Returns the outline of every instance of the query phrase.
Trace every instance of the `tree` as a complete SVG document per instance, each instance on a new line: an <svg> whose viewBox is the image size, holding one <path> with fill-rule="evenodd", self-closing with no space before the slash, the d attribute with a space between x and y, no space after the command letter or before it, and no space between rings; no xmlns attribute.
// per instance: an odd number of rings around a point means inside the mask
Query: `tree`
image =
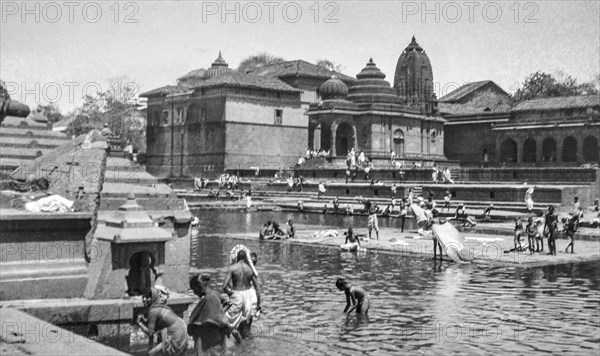
<svg viewBox="0 0 600 356"><path fill-rule="evenodd" d="M83 98L84 102L81 107L77 108L67 116L76 118L67 126L67 133L71 135L78 136L82 134L85 134L91 130L101 128L103 124L103 119L101 113L101 105L98 96L87 95Z"/></svg>
<svg viewBox="0 0 600 356"><path fill-rule="evenodd" d="M241 61L241 62L237 69L237 72L245 74L252 70L263 66L280 63L285 61L283 58L274 56L270 54L265 52L258 53L260 54L250 56Z"/></svg>
<svg viewBox="0 0 600 356"><path fill-rule="evenodd" d="M136 91L135 86L125 85L118 85L118 90L111 89L107 91L84 97L84 103L71 114L77 118L68 125L67 133L74 135L79 135L84 134L93 129L101 129L106 123L114 135L120 137L122 142L122 148L131 144L136 151L145 152L146 119L136 108L136 103L134 98Z"/></svg>
<svg viewBox="0 0 600 356"><path fill-rule="evenodd" d="M329 60L325 59L319 59L321 60L317 60L316 65L338 73L341 72L344 67L340 64L337 64Z"/></svg>
<svg viewBox="0 0 600 356"><path fill-rule="evenodd" d="M64 119L64 117L60 110L58 106L52 103L46 105L38 104L36 111L41 113L42 114L46 117L47 117L50 123L55 123L60 121Z"/></svg>
<svg viewBox="0 0 600 356"><path fill-rule="evenodd" d="M599 94L598 84L593 82L578 84L576 79L569 76L565 76L559 73L559 78L547 73L538 71L527 77L520 88L515 92L514 98L519 101L538 98L564 96L594 94Z"/></svg>

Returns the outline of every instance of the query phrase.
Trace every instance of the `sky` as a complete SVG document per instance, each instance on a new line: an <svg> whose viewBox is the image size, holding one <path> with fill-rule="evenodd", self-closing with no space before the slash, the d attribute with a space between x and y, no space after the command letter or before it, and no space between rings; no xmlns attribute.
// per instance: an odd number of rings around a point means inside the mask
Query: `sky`
<svg viewBox="0 0 600 356"><path fill-rule="evenodd" d="M325 58L343 66L342 73L355 76L371 58L393 84L396 61L413 36L429 56L433 69L436 94L439 98L463 83L482 80L493 80L511 94L529 74L539 71L573 76L581 82L592 81L600 72L600 1L257 1L253 2L233 1L12 1L0 0L0 78L5 81L12 98L33 106L54 101L64 113L81 104L83 94L111 88L118 92L126 85L139 93L176 82L177 78L194 69L210 67L220 51L233 69L246 57L264 51L288 60L301 59L311 62Z"/></svg>

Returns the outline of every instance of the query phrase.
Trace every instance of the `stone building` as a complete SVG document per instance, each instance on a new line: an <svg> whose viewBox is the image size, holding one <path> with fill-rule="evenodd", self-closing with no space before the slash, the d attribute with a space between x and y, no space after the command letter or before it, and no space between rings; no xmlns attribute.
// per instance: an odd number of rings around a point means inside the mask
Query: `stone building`
<svg viewBox="0 0 600 356"><path fill-rule="evenodd" d="M334 76L320 87L319 92L321 100L311 104L307 113L309 117L308 143L309 147L317 146L331 151L333 156L345 157L353 147L357 152L362 151L373 160L389 160L392 150L399 159L436 160L446 160L443 153L444 141L444 120L437 115L436 101L432 89L433 76L431 66L426 54L413 37L412 41L399 58L393 88L385 80L385 76L371 59L357 76L357 81L350 86Z"/></svg>
<svg viewBox="0 0 600 356"><path fill-rule="evenodd" d="M481 164L485 157L490 164L534 166L570 166L599 163L600 117L600 95L593 95L541 98L513 103L508 94L490 81L466 84L440 99L439 110L447 121L445 127L447 144L444 151L448 159L459 160L466 164Z"/></svg>
<svg viewBox="0 0 600 356"><path fill-rule="evenodd" d="M466 165L472 164L481 165L482 161L496 162L496 137L492 129L494 125L508 122L510 116L509 111L513 102L505 91L492 81L487 80L463 85L439 99L438 107L440 114L447 120L444 127L445 139L444 155L451 160L457 160Z"/></svg>
<svg viewBox="0 0 600 356"><path fill-rule="evenodd" d="M510 110L510 118L508 122L496 125L491 129L495 133L497 158L499 162L547 165L577 165L600 162L599 144L600 136L600 95L585 95L579 96L544 98L523 101L515 104Z"/></svg>
<svg viewBox="0 0 600 356"><path fill-rule="evenodd" d="M332 75L331 71L303 61L291 61L263 67L246 74L233 72L220 54L210 68L195 70L178 79L177 86L165 86L140 95L148 98L147 153L147 172L160 177L178 177L206 175L213 175L228 169L248 169L252 167L271 168L294 165L307 146L307 132L308 123L304 114L309 102L316 97L316 89Z"/></svg>

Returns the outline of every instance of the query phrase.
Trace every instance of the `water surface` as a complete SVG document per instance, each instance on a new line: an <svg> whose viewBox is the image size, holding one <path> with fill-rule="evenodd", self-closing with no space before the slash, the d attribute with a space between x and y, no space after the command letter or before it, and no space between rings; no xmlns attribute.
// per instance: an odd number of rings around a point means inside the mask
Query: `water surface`
<svg viewBox="0 0 600 356"><path fill-rule="evenodd" d="M222 283L230 249L237 243L244 243L259 255L258 269L262 286L264 315L253 327L253 336L243 344L230 349L234 355L303 355L307 354L332 355L389 354L395 353L418 354L488 354L507 353L524 354L559 353L569 355L597 355L600 348L600 262L531 268L499 267L475 265L457 265L449 262L437 263L426 257L412 256L398 256L370 253L355 255L317 246L296 246L285 243L265 241L244 241L203 235L192 241L192 265L212 275L215 287ZM259 226L269 218L283 222L291 217L298 224L343 227L349 222L347 217L330 215L274 213L229 213L204 211L199 214L204 231L211 235L229 232L246 232L255 234ZM371 296L371 308L367 317L354 314L342 314L346 298L334 285L336 278L343 276L353 284L365 288ZM366 217L350 217L352 224L366 224ZM398 219L390 219L389 223L397 227ZM386 219L380 219L380 225L386 226Z"/></svg>

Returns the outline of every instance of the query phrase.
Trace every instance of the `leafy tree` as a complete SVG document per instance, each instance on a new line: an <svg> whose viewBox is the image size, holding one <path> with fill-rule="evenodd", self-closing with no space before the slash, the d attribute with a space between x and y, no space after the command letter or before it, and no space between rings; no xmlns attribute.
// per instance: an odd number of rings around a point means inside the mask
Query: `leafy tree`
<svg viewBox="0 0 600 356"><path fill-rule="evenodd" d="M592 82L579 84L576 79L570 76L566 76L559 74L559 78L547 73L539 71L528 76L519 89L515 93L514 98L519 101L538 98L564 96L591 94L599 94L599 89L597 83Z"/></svg>
<svg viewBox="0 0 600 356"><path fill-rule="evenodd" d="M319 59L321 60L317 60L316 65L338 73L342 71L344 67L341 64L337 64L329 60L325 59Z"/></svg>
<svg viewBox="0 0 600 356"><path fill-rule="evenodd" d="M84 97L84 103L71 114L77 118L68 125L67 132L73 135L78 135L86 133L93 129L101 129L106 123L114 135L119 136L122 141L122 148L131 144L136 151L145 152L146 119L136 108L136 103L134 99L136 89L132 86L120 85L118 90L111 90Z"/></svg>
<svg viewBox="0 0 600 356"><path fill-rule="evenodd" d="M36 111L41 113L42 114L46 117L47 117L50 123L55 123L60 121L64 119L64 117L60 110L58 106L53 103L51 103L46 105L38 104Z"/></svg>
<svg viewBox="0 0 600 356"><path fill-rule="evenodd" d="M88 132L94 129L99 129L103 126L102 107L98 96L86 95L84 98L84 102L81 107L76 108L69 116L76 118L67 126L67 133L71 135L77 136Z"/></svg>
<svg viewBox="0 0 600 356"><path fill-rule="evenodd" d="M241 61L237 69L237 72L244 74L252 70L263 66L280 63L285 61L283 58L275 56L265 52L258 53L260 54L250 56Z"/></svg>

